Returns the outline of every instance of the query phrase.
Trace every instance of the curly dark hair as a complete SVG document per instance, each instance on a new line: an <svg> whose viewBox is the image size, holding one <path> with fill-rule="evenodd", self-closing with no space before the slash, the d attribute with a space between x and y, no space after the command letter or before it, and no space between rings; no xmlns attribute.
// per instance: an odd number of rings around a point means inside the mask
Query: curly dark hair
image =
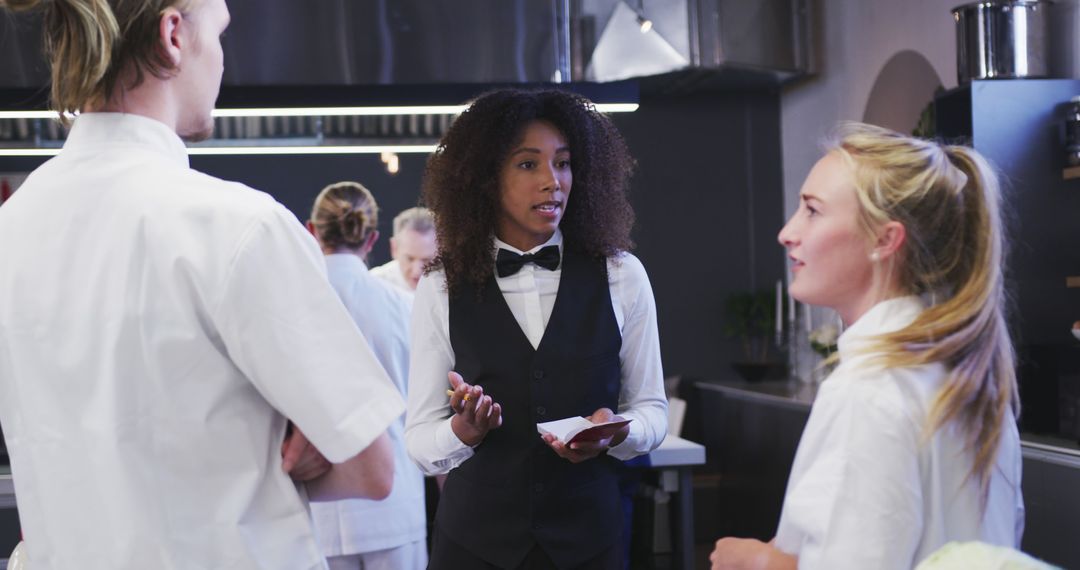
<svg viewBox="0 0 1080 570"><path fill-rule="evenodd" d="M565 248L596 258L610 257L633 246L630 235L635 216L626 195L634 163L623 139L612 122L587 99L574 93L553 89L534 90L503 89L483 94L455 120L428 161L424 175L422 196L424 204L434 212L439 254L425 271L445 270L449 295L454 296L468 283L480 289L494 271L493 239L501 206L499 182L500 170L512 150L522 139L526 127L531 121L542 120L552 123L567 140L570 150L573 183L560 228L563 234Z"/></svg>

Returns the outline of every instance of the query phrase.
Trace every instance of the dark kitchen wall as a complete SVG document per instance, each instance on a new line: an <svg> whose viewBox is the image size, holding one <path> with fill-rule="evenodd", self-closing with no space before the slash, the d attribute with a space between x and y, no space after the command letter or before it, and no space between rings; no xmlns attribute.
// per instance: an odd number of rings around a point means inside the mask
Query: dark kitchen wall
<svg viewBox="0 0 1080 570"><path fill-rule="evenodd" d="M782 222L782 195L778 94L770 89L680 95L643 95L639 111L614 117L639 165L632 187L632 198L637 214L636 251L650 275L656 298L665 373L710 378L730 375L730 361L743 359L736 342L723 336L723 307L726 296L733 291L773 287L783 273L783 257L774 237ZM372 191L381 207L380 230L384 234L372 257L375 264L387 260L392 216L417 203L425 155L401 154L400 173L390 176L377 155L315 156L193 156L192 167L219 177L239 181L272 194L302 220L307 219L314 196L324 185L341 180L358 180ZM0 158L0 172L31 170L41 159Z"/></svg>
<svg viewBox="0 0 1080 570"><path fill-rule="evenodd" d="M392 234L392 219L400 211L417 205L422 174L427 154L400 154L400 172L391 176L377 155L306 155L270 156L191 156L192 167L221 178L239 181L269 193L294 213L301 222L309 218L314 200L320 190L331 183L348 180L360 182L371 191L380 207L379 225L380 237L369 261L375 266L389 260L389 238Z"/></svg>
<svg viewBox="0 0 1080 570"><path fill-rule="evenodd" d="M745 359L740 345L723 334L724 302L731 292L773 288L784 272L784 257L775 239L783 219L779 108L779 93L764 88L757 90L714 92L672 96L642 96L640 111L615 118L640 166L631 188L637 217L635 252L649 271L656 299L665 373L707 378L732 377L730 362Z"/></svg>
<svg viewBox="0 0 1080 570"><path fill-rule="evenodd" d="M1080 91L1080 80L1055 79L1051 80L980 80L942 95L936 100L938 132L944 136L965 138L1000 169L1006 192L1004 212L1009 222L1010 243L1008 265L1011 323L1019 355L1019 379L1022 403L1021 425L1025 431L1059 436L1074 444L1080 439L1080 346L1070 333L1072 323L1080 318L1080 289L1066 287L1066 277L1080 274L1080 250L1075 246L1080 208L1080 179L1062 179L1066 165L1063 134L1068 101Z"/></svg>

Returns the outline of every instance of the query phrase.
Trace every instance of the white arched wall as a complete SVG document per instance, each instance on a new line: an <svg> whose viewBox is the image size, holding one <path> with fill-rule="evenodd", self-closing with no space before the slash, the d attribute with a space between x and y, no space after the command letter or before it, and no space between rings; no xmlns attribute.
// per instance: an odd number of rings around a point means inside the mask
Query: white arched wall
<svg viewBox="0 0 1080 570"><path fill-rule="evenodd" d="M797 208L799 190L804 179L821 154L820 141L839 120L863 120L870 94L881 71L896 54L908 50L918 53L929 63L946 90L956 86L956 63L955 32L951 9L966 2L962 0L815 0L815 24L817 73L812 77L786 86L781 96L781 132L785 219ZM812 319L815 327L834 318L830 311L815 309ZM782 249L777 245L776 255L783 255Z"/></svg>
<svg viewBox="0 0 1080 570"><path fill-rule="evenodd" d="M921 53L910 50L903 50L891 57L881 70L869 94L866 106L862 116L864 122L907 133L912 132L918 124L922 114L931 103L937 91L942 88L942 81L932 66Z"/></svg>
<svg viewBox="0 0 1080 570"><path fill-rule="evenodd" d="M862 120L873 85L885 65L897 54L906 50L917 52L929 62L947 90L956 86L955 31L950 9L964 2L958 0L817 0L817 75L785 87L781 101L781 119L785 217L796 208L798 191L804 178L820 155L819 141L839 120Z"/></svg>

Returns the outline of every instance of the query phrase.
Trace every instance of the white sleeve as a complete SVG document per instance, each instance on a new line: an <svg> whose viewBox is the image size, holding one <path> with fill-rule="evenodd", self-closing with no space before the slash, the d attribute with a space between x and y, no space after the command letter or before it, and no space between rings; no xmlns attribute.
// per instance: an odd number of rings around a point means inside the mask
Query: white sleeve
<svg viewBox="0 0 1080 570"><path fill-rule="evenodd" d="M635 256L625 253L608 262L609 277L613 304L621 321L622 344L620 349L621 383L618 414L631 419L629 435L624 441L608 450L609 455L621 460L626 460L649 452L658 447L666 435L668 425L667 408L656 316L656 307L648 277L642 264Z"/></svg>
<svg viewBox="0 0 1080 570"><path fill-rule="evenodd" d="M416 291L411 322L411 344L408 398L405 434L406 446L411 457L426 474L446 473L472 456L474 450L458 439L451 429L450 420L452 413L446 391L449 387L448 372L453 369L455 359L449 336L449 310L443 273L438 272L422 277Z"/></svg>
<svg viewBox="0 0 1080 570"><path fill-rule="evenodd" d="M888 392L854 389L838 404L831 419L837 429L830 429L830 446L839 459L838 476L832 483L831 504L819 505L827 514L825 528L809 529L798 553L800 569L907 569L912 568L923 526L922 492L918 453L922 423L888 399Z"/></svg>
<svg viewBox="0 0 1080 570"><path fill-rule="evenodd" d="M1015 511L1015 529L1014 533L1015 539L1014 543L1011 547L1020 550L1025 529L1026 515L1026 510L1022 493L1023 461L1022 455L1019 451L1019 445L1017 446L1017 453L1014 465L1013 476L1012 480L1015 491L1014 507ZM1010 435L1019 444L1019 436L1016 423L1009 419L1012 416L1006 415L1006 422L1013 424L1007 428L1010 433L1016 435Z"/></svg>
<svg viewBox="0 0 1080 570"><path fill-rule="evenodd" d="M265 212L261 212L244 233L229 266L214 313L222 339L230 358L271 405L296 424L327 459L338 464L360 453L405 410L402 399L327 280L324 260L312 237L285 208L276 203Z"/></svg>

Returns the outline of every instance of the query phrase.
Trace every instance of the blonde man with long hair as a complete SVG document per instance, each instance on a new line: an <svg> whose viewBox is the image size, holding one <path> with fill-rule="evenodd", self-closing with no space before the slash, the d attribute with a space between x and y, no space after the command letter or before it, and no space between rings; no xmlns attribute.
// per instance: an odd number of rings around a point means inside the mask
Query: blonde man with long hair
<svg viewBox="0 0 1080 570"><path fill-rule="evenodd" d="M1017 391L1013 349L1006 325L1003 274L1005 241L1000 212L1000 188L994 171L978 153L964 146L944 146L864 124L845 124L802 187L799 208L778 236L792 263L792 293L799 301L835 309L847 327L839 340L839 366L821 386L795 457L776 538L768 544L749 539L721 538L712 555L713 568L749 568L910 569L948 541L978 541L1018 548L1023 527Z"/></svg>
<svg viewBox="0 0 1080 570"><path fill-rule="evenodd" d="M325 266L316 243L291 213L264 193L191 170L183 141L208 137L223 69L221 36L231 19L224 0L0 0L0 8L29 9L42 4L55 110L79 114L60 154L37 169L0 211L0 243L19 245L0 249L0 415L11 460L21 525L33 569L212 568L297 570L327 567L313 532L306 500L346 496L385 497L393 481L393 458L386 430L404 410L404 403L327 282Z"/></svg>

